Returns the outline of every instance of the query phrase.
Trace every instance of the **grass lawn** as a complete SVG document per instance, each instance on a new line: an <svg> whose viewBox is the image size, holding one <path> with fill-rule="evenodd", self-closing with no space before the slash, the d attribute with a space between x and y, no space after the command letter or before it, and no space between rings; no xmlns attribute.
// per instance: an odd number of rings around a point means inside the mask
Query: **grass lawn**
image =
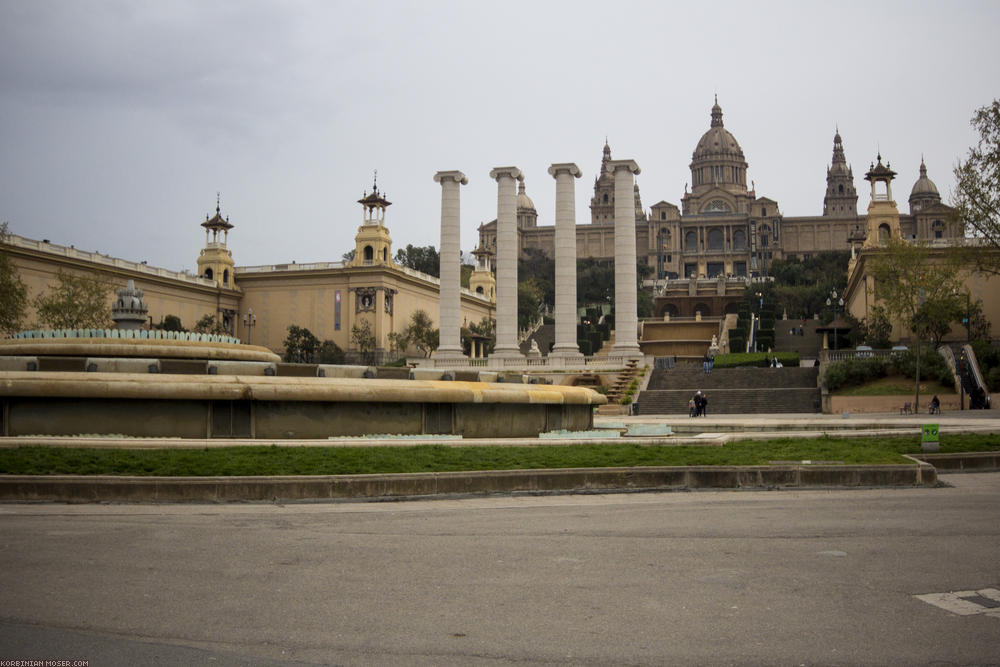
<svg viewBox="0 0 1000 667"><path fill-rule="evenodd" d="M733 442L720 447L653 446L615 443L528 447L456 447L437 445L402 447L332 448L257 446L192 450L130 450L27 447L0 449L0 474L49 475L53 474L166 476L321 475L634 466L737 465L764 465L773 460L791 461L806 460L841 461L848 464L909 464L900 454L920 452L919 435L909 437L788 439ZM1000 451L1000 435L956 434L941 436L941 452Z"/></svg>
<svg viewBox="0 0 1000 667"><path fill-rule="evenodd" d="M858 386L846 387L830 394L840 396L871 396L894 395L912 395L914 391L914 383L911 379L899 376L889 376ZM943 395L956 393L954 388L944 387L936 381L921 381L920 386L921 397L926 394L928 398L936 394Z"/></svg>

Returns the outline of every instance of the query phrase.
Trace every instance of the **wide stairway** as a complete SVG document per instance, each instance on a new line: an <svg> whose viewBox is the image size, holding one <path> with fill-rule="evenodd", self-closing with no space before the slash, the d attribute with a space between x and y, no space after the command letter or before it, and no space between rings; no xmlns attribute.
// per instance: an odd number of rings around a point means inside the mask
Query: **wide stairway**
<svg viewBox="0 0 1000 667"><path fill-rule="evenodd" d="M791 320L776 320L775 325L775 345L774 350L780 352L791 352L798 353L801 359L817 359L822 346L822 335L815 330L823 325L819 320L808 319L803 327L802 320ZM792 328L802 328L804 333L802 336L789 333ZM846 341L841 341L841 347L846 346ZM830 344L832 348L833 341L831 336Z"/></svg>
<svg viewBox="0 0 1000 667"><path fill-rule="evenodd" d="M716 369L706 375L700 367L679 367L672 369L653 370L647 389L641 392L637 399L639 415L670 414L688 414L688 402L698 390L702 391L708 398L708 414L818 413L821 409L820 392L817 384L818 368L809 367Z"/></svg>

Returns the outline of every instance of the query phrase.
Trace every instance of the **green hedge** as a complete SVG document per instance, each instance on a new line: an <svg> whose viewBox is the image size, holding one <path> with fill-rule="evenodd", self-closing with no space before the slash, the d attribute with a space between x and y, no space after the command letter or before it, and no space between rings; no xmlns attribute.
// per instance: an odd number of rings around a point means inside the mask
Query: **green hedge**
<svg viewBox="0 0 1000 667"><path fill-rule="evenodd" d="M829 390L834 391L844 387L863 385L891 374L898 374L915 380L916 374L916 355L911 351L894 353L890 358L854 358L830 364L824 375L824 382ZM945 387L954 387L954 376L941 355L932 350L927 350L920 357L920 374L922 379L935 380Z"/></svg>
<svg viewBox="0 0 1000 667"><path fill-rule="evenodd" d="M774 356L785 366L796 367L800 365L800 358L797 353L789 352L781 352L770 354L761 352L757 353L732 353L714 356L714 368L758 367L762 368L770 366L771 360Z"/></svg>
<svg viewBox="0 0 1000 667"><path fill-rule="evenodd" d="M581 338L577 340L577 344L581 353L585 356L590 356L593 354L592 347L590 341L586 339Z"/></svg>

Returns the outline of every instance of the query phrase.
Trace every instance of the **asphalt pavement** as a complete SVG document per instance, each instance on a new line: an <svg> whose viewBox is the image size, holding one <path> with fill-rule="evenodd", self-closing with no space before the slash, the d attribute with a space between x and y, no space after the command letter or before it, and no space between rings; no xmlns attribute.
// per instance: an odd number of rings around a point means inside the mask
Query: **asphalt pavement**
<svg viewBox="0 0 1000 667"><path fill-rule="evenodd" d="M1000 603L991 598L1000 587L1000 473L944 475L941 488L792 491L710 491L543 497L503 497L381 503L173 505L0 505L0 659L90 660L90 665L245 665L337 664L471 665L695 665L863 665L1000 664Z"/></svg>

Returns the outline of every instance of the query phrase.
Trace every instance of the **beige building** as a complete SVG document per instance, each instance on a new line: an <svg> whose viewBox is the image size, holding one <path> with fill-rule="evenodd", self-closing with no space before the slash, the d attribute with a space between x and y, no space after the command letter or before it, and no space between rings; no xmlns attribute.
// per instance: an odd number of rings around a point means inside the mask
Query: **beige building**
<svg viewBox="0 0 1000 667"><path fill-rule="evenodd" d="M877 257L890 238L921 241L929 246L931 261L956 248L974 243L974 239L965 239L949 217L950 209L941 204L936 189L926 176L926 169L921 164L921 176L910 193L910 209L916 215L904 216L900 214L892 193L892 182L897 174L887 165L883 165L879 154L877 164L873 164L864 178L871 183L871 201L863 225L850 234L852 254L848 268L848 282L843 296L845 310L857 319L866 319L878 301L878 286L869 271L873 258ZM976 271L972 265L960 275L970 303L981 302L984 317L991 323L1000 322L1000 278ZM968 333L963 325L956 324L945 339L949 341L964 341ZM910 333L896 322L892 334L893 340L906 339ZM977 252L993 252L984 248Z"/></svg>
<svg viewBox="0 0 1000 667"><path fill-rule="evenodd" d="M826 190L820 216L785 217L777 201L758 194L754 182L748 180L748 162L735 136L724 126L722 110L717 102L711 109L710 126L696 144L690 164L691 182L678 206L662 199L645 211L636 185L634 194L637 258L652 267L657 280L767 275L770 261L788 257L806 258L821 251L850 249L849 237L865 227L867 217L858 214L853 169L848 165L839 131L834 136L832 160L826 175ZM611 261L614 257L614 174L608 170L612 149L605 143L601 165L594 182L590 222L576 226L577 256ZM941 203L941 198L922 163L909 199L910 214L900 216L899 225L903 238L940 239L962 237L962 230L950 222L950 209ZM554 257L554 225L539 225L537 212L522 180L519 187L517 214L520 249L537 248ZM480 247L495 250L496 229L495 221L480 226Z"/></svg>
<svg viewBox="0 0 1000 667"><path fill-rule="evenodd" d="M247 342L265 346L281 355L290 324L306 328L321 340L330 339L345 351L355 350L351 338L352 327L366 321L372 329L380 359L390 351L389 333L403 331L416 310L424 310L437 324L439 279L393 263L390 233L384 221L389 202L375 189L360 200L363 210L362 224L358 227L354 260L237 267L228 246L228 233L234 227L217 206L215 216L205 220L206 240L197 260L198 274L169 271L139 263L11 235L5 248L29 291L29 300L56 283L58 271L79 274L99 274L115 287L123 287L130 279L143 291L151 323L160 323L166 315L177 315L188 329L206 315L216 315L228 332ZM495 316L495 299L487 281L480 276L478 284L485 293L461 290L461 315L464 326ZM28 313L28 323L36 321L34 311ZM108 290L109 316L113 292Z"/></svg>

